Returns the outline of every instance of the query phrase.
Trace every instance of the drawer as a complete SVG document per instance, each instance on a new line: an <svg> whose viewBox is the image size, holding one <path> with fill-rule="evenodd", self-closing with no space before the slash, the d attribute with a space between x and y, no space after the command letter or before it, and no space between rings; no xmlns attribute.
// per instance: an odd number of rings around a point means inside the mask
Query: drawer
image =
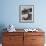
<svg viewBox="0 0 46 46"><path fill-rule="evenodd" d="M23 36L4 36L3 39L3 41L10 41L8 42L14 41L23 40Z"/></svg>
<svg viewBox="0 0 46 46"><path fill-rule="evenodd" d="M2 44L2 46L23 46L23 43L12 44L8 43L10 44Z"/></svg>
<svg viewBox="0 0 46 46"><path fill-rule="evenodd" d="M44 46L44 44L32 44L32 46Z"/></svg>
<svg viewBox="0 0 46 46"><path fill-rule="evenodd" d="M24 36L24 43L28 45L29 44L43 44L44 42L44 36Z"/></svg>
<svg viewBox="0 0 46 46"><path fill-rule="evenodd" d="M15 46L17 45L11 44L2 44L2 46Z"/></svg>
<svg viewBox="0 0 46 46"><path fill-rule="evenodd" d="M44 36L32 36L32 43L35 44L43 44L44 42Z"/></svg>
<svg viewBox="0 0 46 46"><path fill-rule="evenodd" d="M23 36L23 32L4 32L3 35L6 36Z"/></svg>
<svg viewBox="0 0 46 46"><path fill-rule="evenodd" d="M43 32L24 32L24 36L32 36L30 35L35 36L44 36L46 34Z"/></svg>
<svg viewBox="0 0 46 46"><path fill-rule="evenodd" d="M9 37L11 36L7 37L4 37L3 40L3 46L8 46L6 45L11 46L22 46L23 44L23 38L21 36Z"/></svg>

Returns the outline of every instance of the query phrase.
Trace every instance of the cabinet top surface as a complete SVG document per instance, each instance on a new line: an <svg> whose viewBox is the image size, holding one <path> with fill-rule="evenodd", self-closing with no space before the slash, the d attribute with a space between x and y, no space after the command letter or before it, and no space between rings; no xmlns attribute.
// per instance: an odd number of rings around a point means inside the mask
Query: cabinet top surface
<svg viewBox="0 0 46 46"><path fill-rule="evenodd" d="M19 33L23 32L28 33L28 32L31 33L38 33L45 32L40 30L38 31L28 31L26 32L24 29L16 29L16 31L14 32L9 32L10 33L12 33L21 32ZM7 34L8 32L8 30L7 32L6 30Z"/></svg>

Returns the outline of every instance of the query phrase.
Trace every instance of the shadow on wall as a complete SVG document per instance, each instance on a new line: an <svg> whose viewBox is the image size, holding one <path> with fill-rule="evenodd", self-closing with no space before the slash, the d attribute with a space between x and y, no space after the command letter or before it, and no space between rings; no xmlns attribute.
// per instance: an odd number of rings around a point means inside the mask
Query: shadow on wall
<svg viewBox="0 0 46 46"><path fill-rule="evenodd" d="M0 24L0 43L2 43L2 40L3 32L7 31L5 29L5 31L2 29L6 28L4 24Z"/></svg>

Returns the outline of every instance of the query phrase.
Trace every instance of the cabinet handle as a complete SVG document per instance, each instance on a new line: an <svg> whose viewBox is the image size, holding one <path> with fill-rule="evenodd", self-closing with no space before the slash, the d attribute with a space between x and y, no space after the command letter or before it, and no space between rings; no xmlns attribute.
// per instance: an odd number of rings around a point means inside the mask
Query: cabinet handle
<svg viewBox="0 0 46 46"><path fill-rule="evenodd" d="M37 39L33 39L31 40L35 40Z"/></svg>
<svg viewBox="0 0 46 46"><path fill-rule="evenodd" d="M8 38L11 40L13 40L13 38Z"/></svg>

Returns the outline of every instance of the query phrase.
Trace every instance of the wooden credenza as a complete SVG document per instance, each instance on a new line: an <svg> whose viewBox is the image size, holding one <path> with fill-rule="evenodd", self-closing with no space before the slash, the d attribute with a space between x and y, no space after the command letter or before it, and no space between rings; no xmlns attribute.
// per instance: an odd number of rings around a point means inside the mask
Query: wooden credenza
<svg viewBox="0 0 46 46"><path fill-rule="evenodd" d="M42 32L3 32L3 40L2 45L5 46L44 46L44 42L45 36L44 38L45 35L44 34L46 33Z"/></svg>

